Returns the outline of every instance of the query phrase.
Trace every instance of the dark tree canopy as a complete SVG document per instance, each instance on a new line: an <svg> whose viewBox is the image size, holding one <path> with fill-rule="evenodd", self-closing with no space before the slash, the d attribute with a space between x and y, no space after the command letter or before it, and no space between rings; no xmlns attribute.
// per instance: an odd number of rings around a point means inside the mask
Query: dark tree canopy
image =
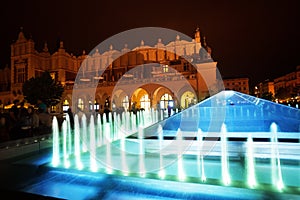
<svg viewBox="0 0 300 200"><path fill-rule="evenodd" d="M286 88L279 88L276 93L275 97L282 100L285 99L292 97L291 96L288 89Z"/></svg>
<svg viewBox="0 0 300 200"><path fill-rule="evenodd" d="M55 105L59 103L61 99L61 97L64 91L64 89L61 84L52 79L51 74L47 71L43 73L42 72L41 76L33 78L33 77L26 81L23 85L22 91L23 91L24 98L31 104L36 105L38 100L39 99L43 101L47 106Z"/></svg>
<svg viewBox="0 0 300 200"><path fill-rule="evenodd" d="M264 99L271 101L274 101L275 97L274 99L274 96L272 92L267 92L263 93L261 98Z"/></svg>

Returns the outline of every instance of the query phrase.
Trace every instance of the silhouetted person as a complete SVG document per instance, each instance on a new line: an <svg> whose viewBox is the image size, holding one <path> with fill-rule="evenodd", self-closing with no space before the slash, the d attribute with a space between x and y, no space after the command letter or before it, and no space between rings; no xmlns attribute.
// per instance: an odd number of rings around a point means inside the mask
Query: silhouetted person
<svg viewBox="0 0 300 200"><path fill-rule="evenodd" d="M28 116L31 128L31 135L38 135L39 121L39 117L36 111L33 106L29 106L28 109Z"/></svg>
<svg viewBox="0 0 300 200"><path fill-rule="evenodd" d="M22 126L24 126L28 125L29 121L28 123L28 110L24 107L25 103L22 101L20 104L19 112L18 114L18 118L20 122L21 127Z"/></svg>
<svg viewBox="0 0 300 200"><path fill-rule="evenodd" d="M137 114L137 110L136 106L137 102L133 102L131 109L134 114Z"/></svg>
<svg viewBox="0 0 300 200"><path fill-rule="evenodd" d="M19 107L18 109L19 100L14 100L13 103L14 104L11 108L9 112L10 114L10 120L14 121L12 122L17 122L19 117Z"/></svg>
<svg viewBox="0 0 300 200"><path fill-rule="evenodd" d="M105 105L104 110L104 114L106 118L106 122L109 122L109 113L110 111L107 105L106 107Z"/></svg>
<svg viewBox="0 0 300 200"><path fill-rule="evenodd" d="M172 108L169 104L167 108L168 112L168 117L172 116L171 115L171 112Z"/></svg>
<svg viewBox="0 0 300 200"><path fill-rule="evenodd" d="M38 99L37 103L38 109L40 113L43 112L47 112L47 105L40 99Z"/></svg>
<svg viewBox="0 0 300 200"><path fill-rule="evenodd" d="M20 129L19 116L19 107L18 109L19 100L15 99L13 102L14 105L10 108L9 115L9 130L10 138L13 139L17 139L17 134Z"/></svg>
<svg viewBox="0 0 300 200"><path fill-rule="evenodd" d="M158 115L158 120L161 120L161 111L160 102L158 102L157 101L156 108Z"/></svg>

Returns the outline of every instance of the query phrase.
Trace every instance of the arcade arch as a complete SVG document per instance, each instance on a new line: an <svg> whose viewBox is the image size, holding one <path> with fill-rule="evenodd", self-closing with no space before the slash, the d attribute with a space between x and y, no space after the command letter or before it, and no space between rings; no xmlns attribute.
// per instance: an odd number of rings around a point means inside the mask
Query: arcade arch
<svg viewBox="0 0 300 200"><path fill-rule="evenodd" d="M190 91L187 91L182 94L180 102L181 102L181 107L184 109L188 108L188 107L197 103L197 99L195 94L194 93Z"/></svg>
<svg viewBox="0 0 300 200"><path fill-rule="evenodd" d="M137 102L136 107L141 109L142 108L146 110L149 110L151 107L150 98L149 94L146 90L142 88L137 88L139 89L135 90L131 98L131 102Z"/></svg>

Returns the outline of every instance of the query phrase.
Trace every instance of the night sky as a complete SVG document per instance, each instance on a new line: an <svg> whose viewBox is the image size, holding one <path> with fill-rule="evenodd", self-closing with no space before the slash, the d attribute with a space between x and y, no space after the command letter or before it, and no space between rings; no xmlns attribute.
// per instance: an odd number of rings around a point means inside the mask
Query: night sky
<svg viewBox="0 0 300 200"><path fill-rule="evenodd" d="M180 1L176 0L170 1L161 0L143 1L132 0L128 1L116 1L90 0L80 1L76 0L70 1L35 1L31 0L19 1L9 0L1 4L0 11L1 28L0 33L0 45L1 49L0 64L1 68L10 63L10 45L16 38L22 26L26 37L31 37L35 41L36 49L40 52L46 40L51 53L57 51L59 40L63 41L67 52L80 55L84 49L88 52L104 40L120 32L139 27L160 27L172 29L193 37L194 31L198 25L202 34L206 36L208 45L212 48L212 59L218 62L218 67L222 76L246 76L250 78L251 86L266 79L272 79L294 70L300 63L300 0L270 1L211 1L207 0L187 1Z"/></svg>

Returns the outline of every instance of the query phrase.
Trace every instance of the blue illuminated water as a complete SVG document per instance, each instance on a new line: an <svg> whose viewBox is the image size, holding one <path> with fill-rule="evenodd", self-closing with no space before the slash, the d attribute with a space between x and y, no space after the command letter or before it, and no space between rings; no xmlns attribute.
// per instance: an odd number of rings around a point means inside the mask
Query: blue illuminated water
<svg viewBox="0 0 300 200"><path fill-rule="evenodd" d="M295 194L300 193L300 152L299 135L300 113L298 109L288 107L240 93L231 91L224 91L167 119L159 122L153 121L146 126L144 126L134 119L134 123L125 122L122 124L106 122L102 125L88 125L93 128L92 135L87 134L86 129L84 134L80 133L81 129L75 127L75 143L73 151L76 155L70 157L70 169L74 170L89 171L93 160L95 176L105 173L121 176L180 182L228 187L252 189L256 191L286 192ZM130 126L136 130L122 136L120 130L124 131L124 126L127 130ZM86 152L79 150L87 144L95 144ZM95 137L105 138L107 142L96 143L89 140L100 140ZM274 175L283 185L274 184ZM154 115L150 113L145 119ZM93 157L89 154L92 149ZM55 143L54 147L61 146ZM66 140L61 144L67 144ZM58 168L63 168L62 164ZM93 133L95 128L97 132Z"/></svg>

